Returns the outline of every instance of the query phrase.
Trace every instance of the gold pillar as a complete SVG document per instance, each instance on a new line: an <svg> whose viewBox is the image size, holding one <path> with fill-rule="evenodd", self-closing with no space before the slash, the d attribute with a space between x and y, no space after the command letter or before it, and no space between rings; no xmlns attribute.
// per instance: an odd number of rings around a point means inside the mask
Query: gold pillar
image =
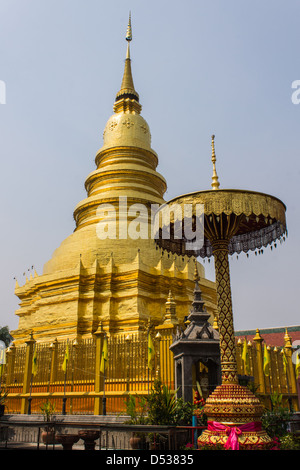
<svg viewBox="0 0 300 470"><path fill-rule="evenodd" d="M173 334L175 331L175 326L171 323L164 323L155 327L155 331L160 332L159 351L159 366L160 378L163 383L167 384L170 388L174 388L175 378L175 374L173 352L169 349L173 341Z"/></svg>
<svg viewBox="0 0 300 470"><path fill-rule="evenodd" d="M76 362L77 364L78 357L78 353L77 349L78 347L78 343L77 339L75 339L72 344L71 353L72 351L72 355L71 374L71 392L75 391L74 390L74 383L75 367ZM70 397L70 414L74 413L73 412L73 397Z"/></svg>
<svg viewBox="0 0 300 470"><path fill-rule="evenodd" d="M29 393L30 389L30 385L32 372L32 363L35 340L33 338L33 334L31 331L30 338L26 343L27 347L26 351L25 366L23 382L23 386L22 393L24 394ZM21 407L21 414L26 414L28 409L28 398L22 398Z"/></svg>
<svg viewBox="0 0 300 470"><path fill-rule="evenodd" d="M284 347L286 355L287 361L287 372L289 380L290 388L290 392L293 393L297 393L297 384L296 379L295 368L292 359L292 347L291 338L288 334L287 329L284 337L285 345Z"/></svg>
<svg viewBox="0 0 300 470"><path fill-rule="evenodd" d="M131 338L129 334L125 337L125 347L126 367L126 392L129 392L130 390L130 361L133 360L133 359L130 354L130 348L132 337Z"/></svg>
<svg viewBox="0 0 300 470"><path fill-rule="evenodd" d="M52 342L50 346L51 352L51 359L50 378L50 384L55 382L56 381L58 357L58 342L56 338L53 343Z"/></svg>
<svg viewBox="0 0 300 470"><path fill-rule="evenodd" d="M12 383L12 378L13 378L15 362L16 354L16 348L14 344L13 344L7 349L6 354L7 366L6 385L8 385Z"/></svg>
<svg viewBox="0 0 300 470"><path fill-rule="evenodd" d="M198 447L209 445L214 446L218 444L226 445L228 440L228 433L235 432L239 428L241 434L236 436L242 449L265 448L271 444L272 440L261 428L261 418L263 411L263 407L258 398L245 386L239 385L238 379L232 307L228 251L228 240L212 240L213 251L215 262L215 268L217 297L219 313L218 327L220 336L220 353L222 377L222 384L215 389L207 399L204 410L208 418L208 428L201 435L198 440ZM248 431L242 430L243 426L251 422L254 430ZM219 427L213 423L219 423Z"/></svg>
<svg viewBox="0 0 300 470"><path fill-rule="evenodd" d="M218 240L213 243L213 248L215 264L216 282L217 295L219 311L218 320L218 328L220 336L220 352L221 358L222 384L237 384L238 382L236 354L233 321L231 292L230 277L228 254L228 240Z"/></svg>
<svg viewBox="0 0 300 470"><path fill-rule="evenodd" d="M104 340L104 332L102 328L102 324L100 324L97 330L94 334L96 338L96 342L95 365L95 392L99 393L99 392L103 390L104 385L103 378L100 373L100 368L102 351ZM103 410L102 398L100 396L96 396L94 400L94 415L98 415L102 414Z"/></svg>
<svg viewBox="0 0 300 470"><path fill-rule="evenodd" d="M260 335L260 333L259 329L256 329L256 334L254 338L253 339L255 345L256 351L257 360L258 380L259 390L258 390L261 394L265 394L265 378L263 370L263 354L262 345L263 339Z"/></svg>

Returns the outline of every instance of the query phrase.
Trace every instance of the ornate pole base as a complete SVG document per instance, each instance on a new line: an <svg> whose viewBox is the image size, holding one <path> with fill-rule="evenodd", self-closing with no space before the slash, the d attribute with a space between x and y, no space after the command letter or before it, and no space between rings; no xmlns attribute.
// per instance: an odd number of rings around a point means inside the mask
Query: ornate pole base
<svg viewBox="0 0 300 470"><path fill-rule="evenodd" d="M272 444L272 440L261 427L261 417L263 409L259 399L253 395L251 391L246 387L236 384L222 384L216 388L207 400L204 410L208 417L208 426L198 439L198 448L200 449L208 446L212 448L220 445L226 449L232 450L268 449Z"/></svg>
<svg viewBox="0 0 300 470"><path fill-rule="evenodd" d="M204 411L208 417L208 427L198 439L198 448L208 445L213 446L220 444L226 449L254 449L267 448L271 446L272 440L261 427L261 417L264 409L260 401L247 387L239 385L238 380L235 345L232 308L228 251L228 240L217 239L212 243L215 261L217 296L218 294L219 320L220 347L222 374L222 382L207 399Z"/></svg>

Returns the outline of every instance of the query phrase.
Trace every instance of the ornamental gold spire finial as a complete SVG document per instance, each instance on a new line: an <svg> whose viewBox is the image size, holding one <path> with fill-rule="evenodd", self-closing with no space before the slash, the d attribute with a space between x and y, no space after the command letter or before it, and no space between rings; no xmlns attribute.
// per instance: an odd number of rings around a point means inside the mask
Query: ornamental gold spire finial
<svg viewBox="0 0 300 470"><path fill-rule="evenodd" d="M132 40L132 35L131 18L131 11L129 14L129 19L128 23L126 36L126 40L128 44L127 45L127 53L126 58L130 59L130 47L129 45Z"/></svg>
<svg viewBox="0 0 300 470"><path fill-rule="evenodd" d="M132 40L131 14L129 13L129 19L127 27L126 37L127 45L127 51L126 55L124 72L120 91L116 94L116 102L120 101L120 100L128 98L134 100L138 103L139 101L139 96L134 87L131 68L130 47L130 43Z"/></svg>
<svg viewBox="0 0 300 470"><path fill-rule="evenodd" d="M212 189L216 190L219 189L220 183L219 183L217 174L216 169L216 159L214 143L215 135L212 135L212 158L213 168L212 185L211 183Z"/></svg>

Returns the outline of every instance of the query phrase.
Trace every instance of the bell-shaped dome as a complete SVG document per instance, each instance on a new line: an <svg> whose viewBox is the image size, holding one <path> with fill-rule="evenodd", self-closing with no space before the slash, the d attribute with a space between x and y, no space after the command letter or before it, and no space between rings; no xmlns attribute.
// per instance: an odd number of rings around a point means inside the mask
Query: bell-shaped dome
<svg viewBox="0 0 300 470"><path fill-rule="evenodd" d="M112 115L107 122L103 135L103 146L100 151L115 147L129 146L142 148L151 151L151 136L149 127L145 119L139 114L121 111Z"/></svg>

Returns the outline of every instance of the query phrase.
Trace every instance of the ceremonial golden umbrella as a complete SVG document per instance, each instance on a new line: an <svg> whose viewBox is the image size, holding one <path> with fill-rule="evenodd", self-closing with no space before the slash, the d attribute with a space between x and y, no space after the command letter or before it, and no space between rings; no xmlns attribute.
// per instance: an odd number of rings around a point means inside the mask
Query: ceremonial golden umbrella
<svg viewBox="0 0 300 470"><path fill-rule="evenodd" d="M273 246L280 239L284 239L287 233L285 212L286 206L277 198L263 193L236 189L220 189L216 168L216 160L214 144L214 136L212 136L212 151L213 173L211 190L190 193L172 199L166 205L171 215L169 231L167 237L165 224L160 223L157 244L162 248L180 255L201 256L202 258L214 256L218 311L218 326L220 337L220 349L222 376L222 384L216 388L207 400L205 410L210 423L209 429L203 433L199 440L199 444L228 443L228 431L234 428L238 430L235 435L236 440L247 448L254 446L267 446L271 441L266 433L260 429L260 419L263 409L259 400L245 387L239 385L238 381L232 306L229 261L229 254L245 252L248 256L250 251L262 250L269 245ZM202 215L203 237L201 243L196 239L193 247L184 235L184 225L190 222L196 227L202 206ZM185 207L189 207L189 217L184 217ZM178 213L182 214L182 219L178 221ZM183 235L179 237L179 230ZM178 212L178 207L183 210Z"/></svg>

